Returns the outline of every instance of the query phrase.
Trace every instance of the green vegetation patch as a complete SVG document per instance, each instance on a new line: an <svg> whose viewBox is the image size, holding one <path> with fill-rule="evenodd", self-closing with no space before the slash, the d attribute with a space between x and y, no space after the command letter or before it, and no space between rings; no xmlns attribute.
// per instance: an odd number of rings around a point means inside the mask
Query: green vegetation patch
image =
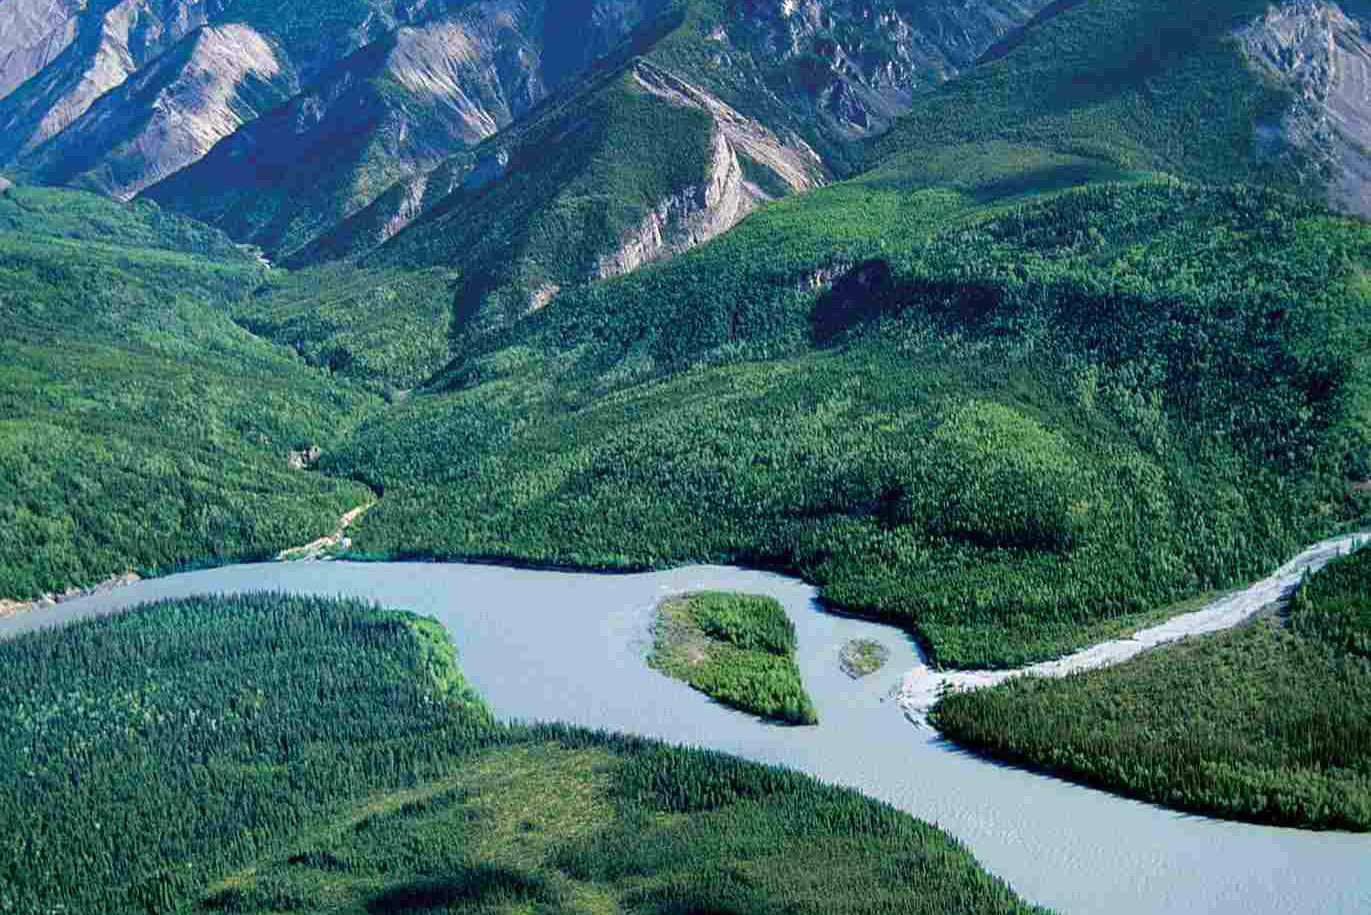
<svg viewBox="0 0 1371 915"><path fill-rule="evenodd" d="M1239 629L1156 649L1117 667L1055 679L1020 678L993 689L947 695L930 718L952 740L992 755L1158 803L1225 817L1303 827L1371 830L1371 568L1371 549L1333 563L1307 581L1292 601L1285 619L1264 619Z"/></svg>
<svg viewBox="0 0 1371 915"><path fill-rule="evenodd" d="M294 353L251 336L224 313L262 281L262 268L218 233L145 205L127 206L81 193L13 190L0 197L0 216L13 230L0 233L0 449L0 597L17 599L89 584L132 570L146 575L204 563L260 559L332 532L344 511L371 499L364 486L289 468L289 452L314 446L330 450L375 400L306 366Z"/></svg>
<svg viewBox="0 0 1371 915"><path fill-rule="evenodd" d="M1260 128L1277 124L1294 100L1289 93L1254 73L1231 34L1267 12L1266 0L1213 0L1198 8L1184 0L1094 0L1079 4L1022 30L1011 45L992 50L983 64L914 99L912 110L868 148L869 181L949 184L967 188L984 198L1000 198L1146 171L1159 171L1206 182L1246 181L1290 187L1314 172L1292 149L1267 155L1257 137ZM1322 195L1316 179L1311 190Z"/></svg>
<svg viewBox="0 0 1371 915"><path fill-rule="evenodd" d="M425 911L668 912L1029 913L1004 884L982 872L963 848L934 828L861 796L794 773L712 754L555 726L517 727L499 725L461 678L447 634L436 622L350 600L252 595L181 600L0 644L8 686L0 701L0 807L9 837L0 850L0 910L123 913L381 913Z"/></svg>
<svg viewBox="0 0 1371 915"><path fill-rule="evenodd" d="M820 585L825 599L846 610L879 616L912 630L944 667L1016 667L1129 632L1177 600L1250 582L1304 546L1371 510L1371 496L1348 485L1370 475L1366 267L1371 238L1366 227L1285 195L1243 187L1211 188L1155 177L987 205L964 193L849 183L766 207L713 244L628 276L568 293L489 340L457 344L455 360L423 394L363 424L345 448L325 457L327 472L368 482L386 495L352 535L369 554L433 558L477 557L595 568L638 569L692 562L728 562L782 569Z"/></svg>
<svg viewBox="0 0 1371 915"><path fill-rule="evenodd" d="M882 643L871 640L857 639L845 643L840 652L839 662L844 672L854 679L860 679L879 671L890 658L890 650Z"/></svg>
<svg viewBox="0 0 1371 915"><path fill-rule="evenodd" d="M818 723L817 714L803 686L795 658L795 629L779 602L769 597L726 592L698 592L666 599L659 606L650 665L669 676L679 679L722 703L769 719L803 725Z"/></svg>
<svg viewBox="0 0 1371 915"><path fill-rule="evenodd" d="M421 384L448 362L452 311L452 274L444 270L408 271L358 268L342 262L295 272L272 270L265 284L233 309L234 320L254 333L294 349L306 361L392 398Z"/></svg>

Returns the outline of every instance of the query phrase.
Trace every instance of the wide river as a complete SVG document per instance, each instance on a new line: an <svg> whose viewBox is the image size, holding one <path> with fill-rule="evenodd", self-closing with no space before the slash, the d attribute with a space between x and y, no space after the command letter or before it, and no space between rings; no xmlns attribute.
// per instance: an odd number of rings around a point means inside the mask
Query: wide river
<svg viewBox="0 0 1371 915"><path fill-rule="evenodd" d="M662 573L622 576L545 572L462 564L296 563L229 567L154 580L0 621L0 637L167 597L262 590L348 595L435 616L450 629L467 676L498 715L510 719L562 721L712 748L762 762L782 764L864 792L938 825L965 842L984 865L1027 898L1066 913L1371 913L1371 836L1265 828L1181 814L977 759L907 721L888 694L918 661L913 644L898 630L822 612L811 587L777 575L724 567L691 567ZM664 594L701 588L743 590L775 596L797 625L800 669L820 715L820 726L800 729L772 726L724 708L645 666L653 608ZM838 668L839 647L854 637L876 638L893 652L886 669L862 681L850 681Z"/></svg>

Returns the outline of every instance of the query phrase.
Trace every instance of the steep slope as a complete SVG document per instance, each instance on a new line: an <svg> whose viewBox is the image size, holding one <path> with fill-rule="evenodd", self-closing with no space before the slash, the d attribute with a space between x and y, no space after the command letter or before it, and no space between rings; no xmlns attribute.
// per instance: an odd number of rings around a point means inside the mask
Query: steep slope
<svg viewBox="0 0 1371 915"><path fill-rule="evenodd" d="M160 55L223 9L227 0L121 0L112 4L106 1L77 11L76 19L65 19L57 30L61 37L74 32L61 53L42 69L0 101L0 161L11 161L60 133L80 117L102 95L123 83L131 74ZM7 66L3 75L12 82L25 72L22 55L17 55L12 70ZM10 49L8 33L0 32L0 53ZM15 33L14 40L22 43L23 33Z"/></svg>
<svg viewBox="0 0 1371 915"><path fill-rule="evenodd" d="M229 76L260 70L265 55L256 42L226 40L221 32L209 71L204 68L206 52L198 56L182 47L188 36L207 25L247 27L271 45L278 70L295 72L306 82L356 49L379 38L413 14L408 0L344 0L326 5L229 0L105 0L80 8L54 4L42 14L26 0L18 0L1 11L28 25L11 33L0 28L0 79L14 83L14 91L0 95L0 163L25 158L78 122L96 102L151 65L157 72L143 73L140 86L106 100L99 121L135 124L161 119L158 92L148 92L149 84L195 86L222 66L228 71L220 82L230 82ZM174 106L189 123L158 136L156 130L143 139L152 160L183 164L191 148L184 144L187 133L206 138L223 133L222 105L209 104L202 110L184 103ZM73 138L61 146L78 160L65 163L58 152L45 157L44 167L59 178L89 170L91 155L79 153L83 139ZM62 51L33 74L31 63L63 41ZM89 140L90 122L81 124L82 136Z"/></svg>
<svg viewBox="0 0 1371 915"><path fill-rule="evenodd" d="M174 48L106 94L64 130L21 161L20 173L38 183L79 185L125 199L200 158L219 141L291 96L296 88L295 75L288 60L266 38L245 25L231 24L199 29Z"/></svg>
<svg viewBox="0 0 1371 915"><path fill-rule="evenodd" d="M402 28L348 58L295 98L215 148L203 161L148 191L151 199L219 226L236 238L257 244L277 257L287 257L368 204L397 181L437 165L457 151L475 145L533 108L549 91L574 78L640 20L663 4L657 0L622 5L603 2L570 11L547 4L486 0L439 13L422 25Z"/></svg>
<svg viewBox="0 0 1371 915"><path fill-rule="evenodd" d="M0 98L4 97L28 79L43 70L69 46L77 34L77 16L82 7L78 0L14 0L0 7Z"/></svg>
<svg viewBox="0 0 1371 915"><path fill-rule="evenodd" d="M1271 9L1236 35L1250 64L1256 71L1293 91L1296 101L1277 122L1262 124L1260 137L1277 156L1282 146L1298 148L1310 158L1310 183L1327 183L1329 199L1334 205L1364 217L1371 216L1371 110L1371 43L1366 40L1367 19L1354 17L1337 4L1315 0L1293 0Z"/></svg>
<svg viewBox="0 0 1371 915"><path fill-rule="evenodd" d="M156 200L220 226L235 237L261 245L278 257L318 259L300 250L374 202L382 203L343 236L385 240L454 186L430 190L430 173L446 154L474 144L532 111L537 102L568 86L637 27L636 49L663 70L783 138L793 136L822 153L828 169L846 170L855 140L886 127L919 87L940 81L1030 17L1042 4L1004 0L972 10L942 1L913 10L900 3L811 2L807 4L645 0L623 3L595 2L567 7L493 1L426 10L423 22L407 27L332 74L275 117L249 128L204 163L151 192ZM308 117L310 128L292 133L285 128ZM324 241L320 251L338 250L339 241Z"/></svg>
<svg viewBox="0 0 1371 915"><path fill-rule="evenodd" d="M20 599L86 585L133 570L144 574L198 563L266 557L333 530L340 514L371 497L362 487L290 468L288 452L314 445L332 447L371 400L330 381L288 351L256 338L229 322L224 310L261 281L262 268L220 233L147 205L127 206L91 194L14 187L0 194L0 316L7 330L0 344L0 599Z"/></svg>
<svg viewBox="0 0 1371 915"><path fill-rule="evenodd" d="M642 265L690 249L728 230L769 196L811 190L828 180L818 154L794 136L785 140L701 90L640 58L599 74L580 91L543 107L535 118L500 134L461 161L447 163L436 180L406 183L404 193L387 195L302 254L302 259L317 260L360 253L391 236L411 212L422 211L422 193L438 183L460 183L453 193L432 203L423 217L361 263L395 268L442 267L461 275L455 292L455 331L490 330L546 305L561 289L630 272Z"/></svg>
<svg viewBox="0 0 1371 915"><path fill-rule="evenodd" d="M1304 180L1304 156L1290 147L1273 150L1259 142L1259 126L1280 119L1295 101L1291 92L1254 72L1233 34L1266 12L1265 0L1223 0L1198 6L1178 0L1089 0L1034 24L979 68L921 98L896 128L873 144L868 160L895 179L978 187L991 194L1136 170L1158 170L1210 182L1244 180L1295 188Z"/></svg>
<svg viewBox="0 0 1371 915"><path fill-rule="evenodd" d="M706 85L731 104L776 126L799 130L840 170L844 170L850 141L882 132L911 105L914 93L948 80L975 63L982 53L1049 5L1045 0L989 0L979 3L872 0L736 0L696 4L699 41L679 41L663 56L662 63Z"/></svg>

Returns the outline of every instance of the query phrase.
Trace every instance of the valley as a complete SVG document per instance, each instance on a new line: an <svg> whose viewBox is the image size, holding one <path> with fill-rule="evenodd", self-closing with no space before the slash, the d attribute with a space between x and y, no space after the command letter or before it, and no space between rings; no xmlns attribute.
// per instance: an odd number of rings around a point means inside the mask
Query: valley
<svg viewBox="0 0 1371 915"><path fill-rule="evenodd" d="M692 567L659 573L608 576L511 569L483 564L279 563L208 570L147 581L100 598L63 604L45 613L0 622L0 637L192 595L270 592L335 595L411 609L442 622L460 653L462 674L500 720L556 721L715 750L807 773L863 792L950 832L992 873L1004 879L1023 897L1061 912L1090 911L1102 901L1124 913L1155 912L1157 899L1179 908L1276 907L1291 913L1354 909L1368 889L1364 881L1365 834L1278 829L1190 816L985 761L908 722L892 694L920 660L916 645L892 628L823 611L809 586L771 574L717 567ZM797 664L819 714L817 728L776 727L726 708L646 666L656 605L666 595L720 590L766 595L779 599L796 628ZM854 637L880 642L892 655L883 671L855 682L838 665L841 648ZM278 863L274 873L288 878L293 869Z"/></svg>
<svg viewBox="0 0 1371 915"><path fill-rule="evenodd" d="M1366 552L1343 556L1371 525L1371 239L1364 89L1371 11L1358 0L1072 0L348 0L328 6L249 0L0 1L0 646L23 686L0 698L0 806L29 826L0 852L0 908L7 911L666 912L1356 911L1367 905ZM159 813L191 804L185 830L153 842Z"/></svg>

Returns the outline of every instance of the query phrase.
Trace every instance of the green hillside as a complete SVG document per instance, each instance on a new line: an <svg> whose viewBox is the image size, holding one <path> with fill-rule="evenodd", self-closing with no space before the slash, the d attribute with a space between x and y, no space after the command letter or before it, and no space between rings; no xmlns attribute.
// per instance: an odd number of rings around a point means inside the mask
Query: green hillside
<svg viewBox="0 0 1371 915"><path fill-rule="evenodd" d="M935 723L953 740L988 754L1154 802L1223 817L1316 828L1371 830L1371 549L1327 566L1303 585L1285 618L1263 619L1236 630L1159 648L1117 667L1057 680L1019 679L990 690L949 695L934 712Z"/></svg>
<svg viewBox="0 0 1371 915"><path fill-rule="evenodd" d="M231 307L234 320L250 331L295 349L307 362L390 396L420 385L449 362L455 274L442 268L423 270L367 268L340 262L292 272L273 270L263 285Z"/></svg>
<svg viewBox="0 0 1371 915"><path fill-rule="evenodd" d="M384 497L354 531L362 555L492 559L625 570L698 561L738 562L792 571L818 583L833 604L904 624L946 665L1010 665L1050 656L1123 631L1176 599L1249 580L1312 538L1367 516L1371 468L1366 226L1299 197L1291 160L1258 161L1252 130L1281 100L1248 75L1223 36L1252 10L1222 3L1179 31L1164 0L1090 0L1017 32L964 77L920 95L914 113L869 149L870 172L822 190L768 205L707 246L616 279L583 284L594 258L666 192L701 179L709 151L709 117L643 91L616 59L447 169L476 173L509 152L496 177L450 194L376 253L336 240L352 260L266 277L241 259L242 284L207 294L204 325L234 341L228 365L264 365L260 387L283 394L189 414L221 431L201 439L248 450L289 487L324 487L323 503L290 499L292 513L349 502L367 486ZM654 66L683 66L713 8L698 4L638 35ZM244 555L296 528L283 522L269 534L238 531L231 551L202 538L174 557ZM322 443L324 478L284 470L284 450ZM228 326L223 312L333 374L332 379ZM24 582L89 578L69 571L41 573L15 553ZM354 381L388 397L364 420ZM125 435L161 435L123 409Z"/></svg>
<svg viewBox="0 0 1371 915"><path fill-rule="evenodd" d="M1088 0L1029 27L987 54L985 64L917 99L913 110L868 150L873 179L954 184L992 194L1078 183L1122 171L1161 171L1209 183L1249 181L1294 187L1299 181L1301 159L1294 150L1263 150L1256 137L1257 126L1277 122L1294 98L1270 86L1248 68L1230 34L1266 11L1266 0L1219 0L1198 4L1176 0Z"/></svg>
<svg viewBox="0 0 1371 915"><path fill-rule="evenodd" d="M883 804L795 773L709 753L560 727L499 725L463 680L445 632L433 621L340 599L254 595L187 599L0 644L9 689L0 698L0 806L12 840L0 847L0 910L165 914L190 912L315 913L690 911L829 913L1032 913L950 837Z"/></svg>
<svg viewBox="0 0 1371 915"><path fill-rule="evenodd" d="M25 598L133 570L146 573L197 563L260 558L332 531L339 514L368 498L365 488L288 469L289 450L335 444L370 401L330 381L289 353L246 334L223 311L262 282L262 268L220 234L148 206L124 206L87 194L12 188L0 195L0 319L6 328L0 355L0 597Z"/></svg>
<svg viewBox="0 0 1371 915"><path fill-rule="evenodd" d="M1366 228L1291 197L1241 187L1213 189L1155 178L989 207L951 191L906 191L856 182L769 207L717 242L660 266L573 293L453 362L433 390L363 424L348 445L324 461L329 472L364 480L385 495L356 532L360 550L389 555L499 558L605 568L640 568L694 561L745 562L804 574L836 605L897 620L919 634L944 665L1011 665L1058 654L1133 625L1147 612L1193 593L1247 581L1313 537L1367 510L1347 482L1366 476ZM835 265L842 277L823 295L808 290L817 271Z"/></svg>

